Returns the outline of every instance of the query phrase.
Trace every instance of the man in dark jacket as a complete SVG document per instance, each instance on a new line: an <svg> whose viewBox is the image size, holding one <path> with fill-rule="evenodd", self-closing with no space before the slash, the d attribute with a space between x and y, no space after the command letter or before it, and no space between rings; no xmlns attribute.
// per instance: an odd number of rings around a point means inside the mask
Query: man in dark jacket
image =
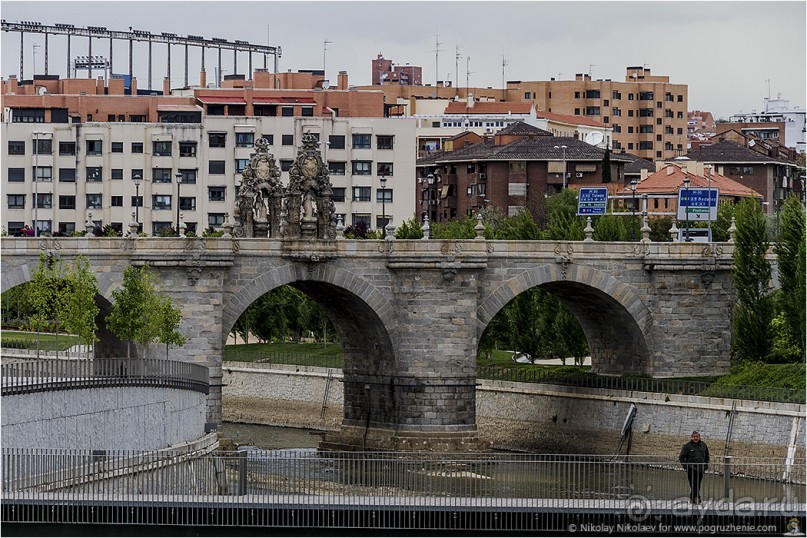
<svg viewBox="0 0 807 538"><path fill-rule="evenodd" d="M696 504L701 502L700 493L700 486L705 472L708 468L710 457L707 445L700 439L700 435L698 431L692 431L691 440L682 447L679 457L679 461L686 471L691 490L690 497L691 501Z"/></svg>

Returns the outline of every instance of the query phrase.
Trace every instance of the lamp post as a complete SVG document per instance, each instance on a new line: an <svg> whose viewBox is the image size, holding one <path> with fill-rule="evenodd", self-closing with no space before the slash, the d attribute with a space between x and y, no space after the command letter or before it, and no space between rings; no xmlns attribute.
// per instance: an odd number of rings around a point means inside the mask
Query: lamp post
<svg viewBox="0 0 807 538"><path fill-rule="evenodd" d="M176 212L176 235L179 236L180 234L179 227L180 229L180 188L182 181L182 177L183 177L182 173L178 172L175 175L177 183L177 189Z"/></svg>
<svg viewBox="0 0 807 538"><path fill-rule="evenodd" d="M553 149L562 149L563 155L562 160L563 158L563 170L562 189L565 190L566 188L566 152L567 146L563 145L557 146L556 144Z"/></svg>
<svg viewBox="0 0 807 538"><path fill-rule="evenodd" d="M140 198L139 195L139 189L141 181L141 176L138 174L134 174L133 178L135 185L136 189L135 208L135 221L138 226L138 232L140 232L139 213Z"/></svg>
<svg viewBox="0 0 807 538"><path fill-rule="evenodd" d="M382 192L382 228L383 232L382 233L382 237L385 238L386 236L386 219L385 208L386 192L385 185L386 187L387 178L382 176L379 180L381 184Z"/></svg>
<svg viewBox="0 0 807 538"><path fill-rule="evenodd" d="M690 242L689 233L689 220L688 213L689 195L688 191L690 183L689 177L684 177L683 184L685 189L685 193L684 197L685 203L684 208L686 220L685 235L685 242Z"/></svg>
<svg viewBox="0 0 807 538"><path fill-rule="evenodd" d="M39 131L34 131L33 134L35 138L35 145L34 182L35 188L34 211L34 236L39 237L38 214L39 202L38 195L38 185L39 181L38 174L39 137L47 133Z"/></svg>
<svg viewBox="0 0 807 538"><path fill-rule="evenodd" d="M711 187L711 178L712 164L706 166L707 172L707 176L708 208L707 219L708 239L710 243L712 241L711 222L711 200L712 196ZM716 203L717 206L717 200Z"/></svg>
<svg viewBox="0 0 807 538"><path fill-rule="evenodd" d="M636 200L636 196L635 198L637 183L638 183L636 179L632 179L630 183L630 188L632 192L632 210L631 229L631 233L632 241L636 241L635 226L635 220Z"/></svg>

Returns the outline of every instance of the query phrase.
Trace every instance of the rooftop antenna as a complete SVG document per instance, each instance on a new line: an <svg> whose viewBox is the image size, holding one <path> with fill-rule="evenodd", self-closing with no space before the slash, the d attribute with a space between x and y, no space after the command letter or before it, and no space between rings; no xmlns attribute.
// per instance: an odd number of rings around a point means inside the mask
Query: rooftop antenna
<svg viewBox="0 0 807 538"><path fill-rule="evenodd" d="M502 59L502 88L506 90L505 73L505 68L508 64L508 61L507 61L505 56L503 54Z"/></svg>
<svg viewBox="0 0 807 538"><path fill-rule="evenodd" d="M590 64L589 69L589 77L593 76L592 75L592 67L597 66L597 64Z"/></svg>
<svg viewBox="0 0 807 538"><path fill-rule="evenodd" d="M456 44L455 51L455 87L459 87L458 77L459 73L458 62L461 57L460 50L460 46Z"/></svg>
<svg viewBox="0 0 807 538"><path fill-rule="evenodd" d="M323 45L323 78L326 78L326 66L325 68L326 63L325 58L328 44L332 44L332 41L325 39Z"/></svg>
<svg viewBox="0 0 807 538"><path fill-rule="evenodd" d="M474 73L475 72L470 72L469 69L470 56L467 56L466 59L466 98L469 90L469 75Z"/></svg>
<svg viewBox="0 0 807 538"><path fill-rule="evenodd" d="M768 90L768 94L767 98L770 99L771 94L770 87L770 78L766 79L766 81Z"/></svg>
<svg viewBox="0 0 807 538"><path fill-rule="evenodd" d="M439 35L435 35L435 40L436 46L434 51L435 53L435 89L438 85L439 73L439 54L440 50L439 46L444 43L439 42Z"/></svg>

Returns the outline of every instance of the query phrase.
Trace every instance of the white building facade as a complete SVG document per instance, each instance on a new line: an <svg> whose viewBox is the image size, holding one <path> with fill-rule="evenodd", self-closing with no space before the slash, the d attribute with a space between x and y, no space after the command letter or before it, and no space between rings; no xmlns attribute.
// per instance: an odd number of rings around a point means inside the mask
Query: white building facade
<svg viewBox="0 0 807 538"><path fill-rule="evenodd" d="M395 118L281 117L207 116L199 123L2 123L2 186L3 196L2 226L10 235L36 220L42 232L70 234L84 229L89 218L95 225L125 231L136 220L147 235L158 235L176 226L179 217L197 235L207 228L216 229L233 216L238 185L256 139L266 138L282 172L281 179L287 185L288 172L306 131L319 135L324 161L328 161L336 211L345 226L364 222L372 229L380 228L386 220L397 226L414 215L416 143L415 120Z"/></svg>

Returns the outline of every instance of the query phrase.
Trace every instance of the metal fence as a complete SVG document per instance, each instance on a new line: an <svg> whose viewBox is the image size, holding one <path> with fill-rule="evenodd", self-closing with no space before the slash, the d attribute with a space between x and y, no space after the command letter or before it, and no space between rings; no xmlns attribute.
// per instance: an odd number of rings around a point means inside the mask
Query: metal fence
<svg viewBox="0 0 807 538"><path fill-rule="evenodd" d="M547 369L539 367L523 368L515 368L503 366L478 366L476 372L477 379L514 382L554 384L601 389L611 389L713 397L804 404L806 391L787 388L733 385L726 385L717 383L636 377L601 376L588 372L559 372L554 369ZM270 353L258 351L225 350L224 360L278 364L284 364L343 369L343 356L322 356L291 353Z"/></svg>
<svg viewBox="0 0 807 538"><path fill-rule="evenodd" d="M208 393L209 389L209 375L207 366L188 362L162 359L140 359L96 358L91 360L77 359L49 359L1 364L0 373L2 380L2 396L42 391L115 386L158 386L185 389Z"/></svg>
<svg viewBox="0 0 807 538"><path fill-rule="evenodd" d="M147 454L120 451L2 449L3 503L70 506L86 505L134 508L152 507L155 514L163 507L193 506L218 511L294 507L300 515L305 508L350 508L358 510L407 508L443 511L620 511L646 517L666 511L691 510L686 473L677 462L661 457L637 456L614 459L601 456L441 453L369 453L296 450L220 452L194 457L168 451ZM783 514L804 512L805 503L805 462L787 465L780 460L752 460L744 457L715 463L705 474L701 495L705 509L731 511L742 505L745 510L773 511ZM52 523L82 523L76 510L43 514ZM182 524L251 524L247 521L219 515L215 521L186 521ZM139 522L150 517L138 511ZM364 521L360 527L374 526Z"/></svg>

